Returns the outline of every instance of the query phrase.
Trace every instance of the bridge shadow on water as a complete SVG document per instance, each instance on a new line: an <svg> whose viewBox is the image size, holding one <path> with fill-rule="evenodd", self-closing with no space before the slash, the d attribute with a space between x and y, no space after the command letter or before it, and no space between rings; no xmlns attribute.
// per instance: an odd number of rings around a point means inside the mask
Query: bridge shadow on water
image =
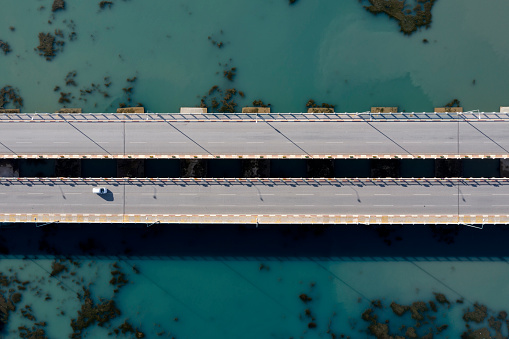
<svg viewBox="0 0 509 339"><path fill-rule="evenodd" d="M402 225L384 226L350 225L321 226L301 225L278 225L256 227L244 225L160 225L127 227L121 228L116 225L46 225L39 227L33 224L20 225L4 225L0 230L0 258L20 258L31 257L44 258L63 257L105 259L112 258L198 260L314 260L375 261L431 260L491 261L509 261L509 248L506 239L509 233L509 227L488 225L481 230L465 226L448 226Z"/></svg>

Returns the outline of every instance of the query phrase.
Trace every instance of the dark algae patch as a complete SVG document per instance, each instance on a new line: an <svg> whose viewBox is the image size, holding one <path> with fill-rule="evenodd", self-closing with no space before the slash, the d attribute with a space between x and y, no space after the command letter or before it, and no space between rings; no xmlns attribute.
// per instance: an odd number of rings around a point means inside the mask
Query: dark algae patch
<svg viewBox="0 0 509 339"><path fill-rule="evenodd" d="M84 337L82 331L95 324L103 326L111 320L121 315L121 311L116 306L115 300L104 301L99 304L97 304L92 300L89 289L83 288L84 293L82 297L79 293L78 295L79 299L83 301L83 303L76 319L71 319L71 325L73 332L71 338L75 339Z"/></svg>
<svg viewBox="0 0 509 339"><path fill-rule="evenodd" d="M20 95L19 93L19 89L13 87L8 85L0 89L0 109L2 109L6 108L6 105L10 104L14 105L15 108L21 108L23 105L23 99Z"/></svg>
<svg viewBox="0 0 509 339"><path fill-rule="evenodd" d="M50 33L46 33L40 32L38 36L39 40L39 44L37 47L38 52L39 50L39 55L44 56L48 62L49 61L50 61L56 56L55 51L55 36L54 36Z"/></svg>
<svg viewBox="0 0 509 339"><path fill-rule="evenodd" d="M0 48L5 55L6 55L11 52L11 50L10 46L7 42L0 40Z"/></svg>
<svg viewBox="0 0 509 339"><path fill-rule="evenodd" d="M440 293L434 293L434 300L421 300L405 305L392 301L388 307L380 300L373 301L370 307L363 312L360 317L367 325L365 331L369 336L381 339L412 338L452 338L453 333L448 332L449 326L447 322L452 321L447 314L452 308L446 296ZM503 311L496 313L488 309L488 307L474 302L473 306L462 309L462 316L466 330L460 337L463 339L505 338L501 334L508 330L509 324L507 320L507 313ZM391 324L391 319L395 315L400 318L397 326ZM457 305L462 305L458 301Z"/></svg>
<svg viewBox="0 0 509 339"><path fill-rule="evenodd" d="M55 12L60 10L64 10L65 8L65 1L63 0L54 0L53 4L52 5L52 12Z"/></svg>
<svg viewBox="0 0 509 339"><path fill-rule="evenodd" d="M421 27L429 28L432 20L431 10L436 0L417 0L416 4L412 9L406 0L367 0L370 4L364 6L365 9L376 15L383 13L399 22L400 31L407 35L410 35L416 31Z"/></svg>

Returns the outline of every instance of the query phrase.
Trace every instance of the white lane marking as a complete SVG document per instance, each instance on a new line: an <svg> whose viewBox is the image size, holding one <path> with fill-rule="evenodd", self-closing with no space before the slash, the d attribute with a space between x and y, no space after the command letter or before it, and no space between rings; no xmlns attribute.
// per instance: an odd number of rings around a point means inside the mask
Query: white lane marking
<svg viewBox="0 0 509 339"><path fill-rule="evenodd" d="M355 205L334 205L334 207L344 207L353 206Z"/></svg>
<svg viewBox="0 0 509 339"><path fill-rule="evenodd" d="M493 207L509 207L509 205L490 205Z"/></svg>
<svg viewBox="0 0 509 339"><path fill-rule="evenodd" d="M219 194L217 195L224 196L234 196L237 194Z"/></svg>
<svg viewBox="0 0 509 339"><path fill-rule="evenodd" d="M326 142L326 144L341 144L344 142Z"/></svg>
<svg viewBox="0 0 509 339"><path fill-rule="evenodd" d="M373 194L376 196L387 196L392 194L387 193L383 193L385 194Z"/></svg>
<svg viewBox="0 0 509 339"><path fill-rule="evenodd" d="M80 195L83 193L65 193L63 194L70 195Z"/></svg>
<svg viewBox="0 0 509 339"><path fill-rule="evenodd" d="M463 196L472 195L470 194L465 194L467 193L463 194L465 193L459 193L459 195L465 195ZM458 195L458 193L455 193L451 195L456 195L454 196Z"/></svg>
<svg viewBox="0 0 509 339"><path fill-rule="evenodd" d="M301 196L311 196L315 194L301 194L297 193L296 195Z"/></svg>
<svg viewBox="0 0 509 339"><path fill-rule="evenodd" d="M107 206L121 206L122 204L109 203L105 203L100 205Z"/></svg>
<svg viewBox="0 0 509 339"><path fill-rule="evenodd" d="M170 144L184 144L188 142L183 141L185 142L167 142Z"/></svg>
<svg viewBox="0 0 509 339"><path fill-rule="evenodd" d="M184 207L193 207L197 205L192 204L180 204L177 206Z"/></svg>
<svg viewBox="0 0 509 339"><path fill-rule="evenodd" d="M198 194L193 193L181 193L178 195L182 195L187 196L185 195L194 196Z"/></svg>
<svg viewBox="0 0 509 339"><path fill-rule="evenodd" d="M293 206L300 207L312 207L316 205L295 205Z"/></svg>
<svg viewBox="0 0 509 339"><path fill-rule="evenodd" d="M380 144L384 142L371 142L367 141L366 143L371 144Z"/></svg>
<svg viewBox="0 0 509 339"><path fill-rule="evenodd" d="M32 142L16 142L16 144L32 144Z"/></svg>
<svg viewBox="0 0 509 339"><path fill-rule="evenodd" d="M97 143L103 144L107 144L110 142L101 141L97 141Z"/></svg>
<svg viewBox="0 0 509 339"><path fill-rule="evenodd" d="M0 193L0 195L6 195L6 193Z"/></svg>
<svg viewBox="0 0 509 339"><path fill-rule="evenodd" d="M486 141L483 143L488 144L495 143L491 141L490 141Z"/></svg>
<svg viewBox="0 0 509 339"><path fill-rule="evenodd" d="M337 196L350 196L354 194L352 194L334 194Z"/></svg>
<svg viewBox="0 0 509 339"><path fill-rule="evenodd" d="M245 142L248 144L262 144L265 142Z"/></svg>
<svg viewBox="0 0 509 339"><path fill-rule="evenodd" d="M405 142L406 141L400 143L418 144L423 143L420 141L407 141Z"/></svg>
<svg viewBox="0 0 509 339"><path fill-rule="evenodd" d="M276 194L270 194L262 193L263 196L273 196Z"/></svg>
<svg viewBox="0 0 509 339"><path fill-rule="evenodd" d="M238 205L219 205L217 206L224 207L234 207Z"/></svg>
<svg viewBox="0 0 509 339"><path fill-rule="evenodd" d="M390 207L395 205L372 205L375 207Z"/></svg>
<svg viewBox="0 0 509 339"><path fill-rule="evenodd" d="M71 142L52 142L55 144L68 144Z"/></svg>
<svg viewBox="0 0 509 339"><path fill-rule="evenodd" d="M432 194L430 194L412 194L415 196L428 196Z"/></svg>
<svg viewBox="0 0 509 339"><path fill-rule="evenodd" d="M148 142L128 142L131 144L145 144Z"/></svg>
<svg viewBox="0 0 509 339"><path fill-rule="evenodd" d="M292 141L294 142L290 141L285 142L290 144L291 143L295 143L296 144L297 143L302 144L306 142L300 141Z"/></svg>
<svg viewBox="0 0 509 339"><path fill-rule="evenodd" d="M449 144L455 144L459 142L455 141L451 141L447 142L448 141L442 143Z"/></svg>
<svg viewBox="0 0 509 339"><path fill-rule="evenodd" d="M30 195L42 195L45 193L34 193L29 192L29 193L26 194Z"/></svg>
<svg viewBox="0 0 509 339"><path fill-rule="evenodd" d="M422 206L433 207L436 205L425 205L422 204L418 205L411 205L414 207L421 207ZM456 205L455 205L453 206L458 206Z"/></svg>
<svg viewBox="0 0 509 339"><path fill-rule="evenodd" d="M491 195L498 196L505 196L509 195L509 194L493 194Z"/></svg>
<svg viewBox="0 0 509 339"><path fill-rule="evenodd" d="M226 142L206 142L209 144L223 144Z"/></svg>
<svg viewBox="0 0 509 339"><path fill-rule="evenodd" d="M67 204L70 206L81 206L84 204Z"/></svg>
<svg viewBox="0 0 509 339"><path fill-rule="evenodd" d="M263 205L257 205L260 207L274 207L278 205L273 205L265 204Z"/></svg>

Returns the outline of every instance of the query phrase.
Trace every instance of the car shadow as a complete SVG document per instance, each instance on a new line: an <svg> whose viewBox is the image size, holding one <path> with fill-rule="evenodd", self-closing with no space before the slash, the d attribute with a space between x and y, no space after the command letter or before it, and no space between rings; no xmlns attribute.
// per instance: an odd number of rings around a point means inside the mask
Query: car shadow
<svg viewBox="0 0 509 339"><path fill-rule="evenodd" d="M99 197L106 201L114 201L114 197L113 192L110 191L110 190L106 190L108 191L104 194L97 194Z"/></svg>

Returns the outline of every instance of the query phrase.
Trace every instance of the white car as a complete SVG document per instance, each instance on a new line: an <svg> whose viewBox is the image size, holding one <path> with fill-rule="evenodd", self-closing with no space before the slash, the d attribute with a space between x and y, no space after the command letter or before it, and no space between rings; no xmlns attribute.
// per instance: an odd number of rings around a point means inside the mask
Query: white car
<svg viewBox="0 0 509 339"><path fill-rule="evenodd" d="M94 187L93 189L93 193L100 194L105 194L107 193L107 189L104 187Z"/></svg>

